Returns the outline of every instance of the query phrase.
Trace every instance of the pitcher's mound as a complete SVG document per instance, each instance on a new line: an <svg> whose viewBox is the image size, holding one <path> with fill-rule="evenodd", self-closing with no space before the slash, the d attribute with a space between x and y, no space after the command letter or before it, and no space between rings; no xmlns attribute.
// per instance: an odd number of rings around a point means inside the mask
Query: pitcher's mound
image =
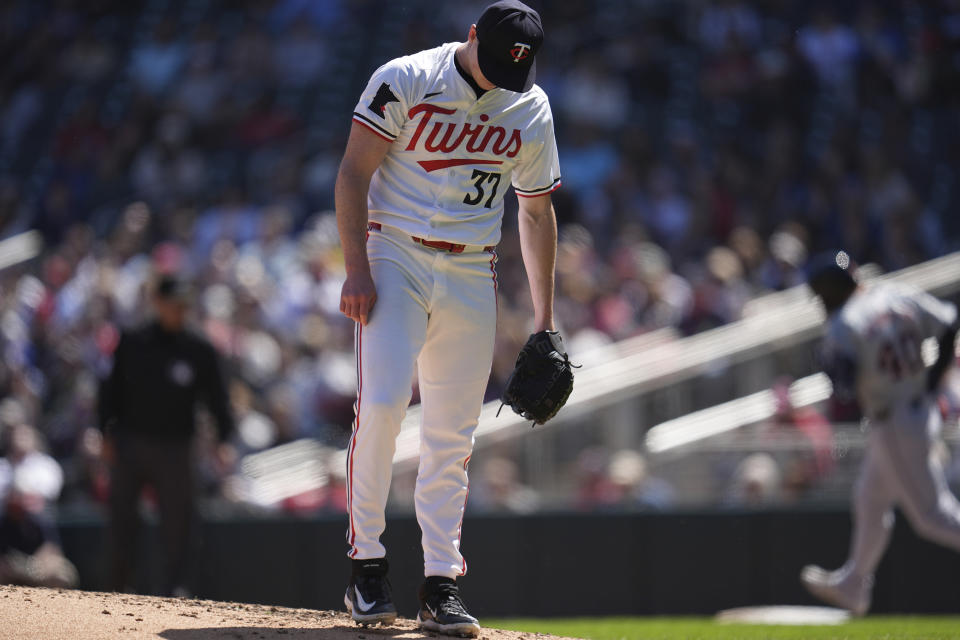
<svg viewBox="0 0 960 640"><path fill-rule="evenodd" d="M782 625L837 625L847 622L850 618L849 612L840 609L824 607L798 606L764 606L762 607L745 607L726 610L719 612L716 616L716 621L724 623Z"/></svg>
<svg viewBox="0 0 960 640"><path fill-rule="evenodd" d="M150 597L121 594L0 586L0 627L2 636L28 640L101 640L106 638L129 639L198 640L348 640L385 638L408 639L443 638L437 634L418 631L414 621L401 619L389 627L359 628L346 613L198 600ZM559 640L554 636L488 629L484 629L479 637L488 640L519 640L535 637L541 640Z"/></svg>

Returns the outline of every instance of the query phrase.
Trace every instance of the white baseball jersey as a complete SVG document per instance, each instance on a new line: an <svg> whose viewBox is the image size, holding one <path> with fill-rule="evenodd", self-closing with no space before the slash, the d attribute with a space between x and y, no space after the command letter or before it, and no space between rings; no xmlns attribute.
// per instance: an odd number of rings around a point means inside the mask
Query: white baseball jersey
<svg viewBox="0 0 960 640"><path fill-rule="evenodd" d="M956 307L925 293L897 285L877 284L865 290L857 291L842 308L829 319L824 345L825 357L828 362L843 358L851 359L856 365L856 393L864 414L871 417L886 415L898 405L915 399L925 392L926 373L921 354L921 343L929 337L938 338L957 318Z"/></svg>
<svg viewBox="0 0 960 640"><path fill-rule="evenodd" d="M459 43L448 44L390 61L375 71L354 110L353 119L394 144L372 178L368 198L369 220L401 230L415 237L472 245L496 245L500 238L504 194L511 182L519 198L548 194L560 186L560 171L551 110L545 93L536 85L525 94L494 88L479 97L457 69L453 57Z"/></svg>

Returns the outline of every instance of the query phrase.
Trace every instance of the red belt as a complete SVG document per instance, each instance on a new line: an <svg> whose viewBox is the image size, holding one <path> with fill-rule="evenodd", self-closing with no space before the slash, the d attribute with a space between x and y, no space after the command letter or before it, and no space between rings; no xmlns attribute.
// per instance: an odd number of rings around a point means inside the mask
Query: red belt
<svg viewBox="0 0 960 640"><path fill-rule="evenodd" d="M411 239L416 243L430 248L447 251L454 253L462 253L469 245L453 243L442 241L427 240L411 235ZM368 230L373 230L380 231L382 227L381 223L372 222L368 222ZM485 246L482 251L491 253L495 250L495 246Z"/></svg>

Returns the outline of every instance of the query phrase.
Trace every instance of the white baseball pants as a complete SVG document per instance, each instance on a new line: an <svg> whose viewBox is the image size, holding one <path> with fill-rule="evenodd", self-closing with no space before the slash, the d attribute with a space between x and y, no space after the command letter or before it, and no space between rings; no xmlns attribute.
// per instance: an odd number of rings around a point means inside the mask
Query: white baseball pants
<svg viewBox="0 0 960 640"><path fill-rule="evenodd" d="M466 573L466 563L460 552L460 533L468 489L467 467L492 361L497 316L495 254L483 251L456 253L421 246L401 232L385 226L368 234L367 249L378 297L367 325L356 324L358 387L354 428L348 451L347 466L348 529L349 557L356 559L381 558L387 554L379 539L385 528L385 510L392 474L392 460L402 419L410 400L414 367L417 363L422 408L420 461L415 492L416 515L421 528L425 575L455 578Z"/></svg>
<svg viewBox="0 0 960 640"><path fill-rule="evenodd" d="M850 579L871 579L889 542L894 519L893 505L900 507L917 533L921 536L960 552L960 504L948 487L940 460L932 453L932 446L938 437L942 427L940 414L934 402L924 399L916 407L904 406L887 422L874 424L869 436L866 456L854 490L854 524L850 556L844 568Z"/></svg>

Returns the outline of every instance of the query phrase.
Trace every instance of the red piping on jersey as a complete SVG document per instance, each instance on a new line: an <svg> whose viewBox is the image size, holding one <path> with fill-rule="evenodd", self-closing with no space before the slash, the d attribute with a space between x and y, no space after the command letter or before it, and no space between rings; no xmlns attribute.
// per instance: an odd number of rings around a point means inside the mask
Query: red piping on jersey
<svg viewBox="0 0 960 640"><path fill-rule="evenodd" d="M354 453L356 449L356 442L360 424L359 420L362 396L362 360L361 356L362 342L362 324L357 322L357 342L356 353L358 381L357 406L355 422L348 455L348 484L347 491L349 518L349 544L353 547L349 555L352 559L356 557L358 550L354 545L356 534L353 510L353 481Z"/></svg>
<svg viewBox="0 0 960 640"><path fill-rule="evenodd" d="M517 197L532 198L538 197L549 194L556 190L561 186L562 182L557 182L557 184L553 186L547 191L541 193L533 194L524 194L516 192Z"/></svg>
<svg viewBox="0 0 960 640"><path fill-rule="evenodd" d="M357 123L362 125L370 131L379 137L389 142L393 142L395 140L390 139L362 120L356 117L352 117L353 121Z"/></svg>
<svg viewBox="0 0 960 640"><path fill-rule="evenodd" d="M482 164L483 165L502 165L504 161L495 160L459 159L449 159L445 160L433 160L417 161L425 171L430 172L451 167Z"/></svg>

